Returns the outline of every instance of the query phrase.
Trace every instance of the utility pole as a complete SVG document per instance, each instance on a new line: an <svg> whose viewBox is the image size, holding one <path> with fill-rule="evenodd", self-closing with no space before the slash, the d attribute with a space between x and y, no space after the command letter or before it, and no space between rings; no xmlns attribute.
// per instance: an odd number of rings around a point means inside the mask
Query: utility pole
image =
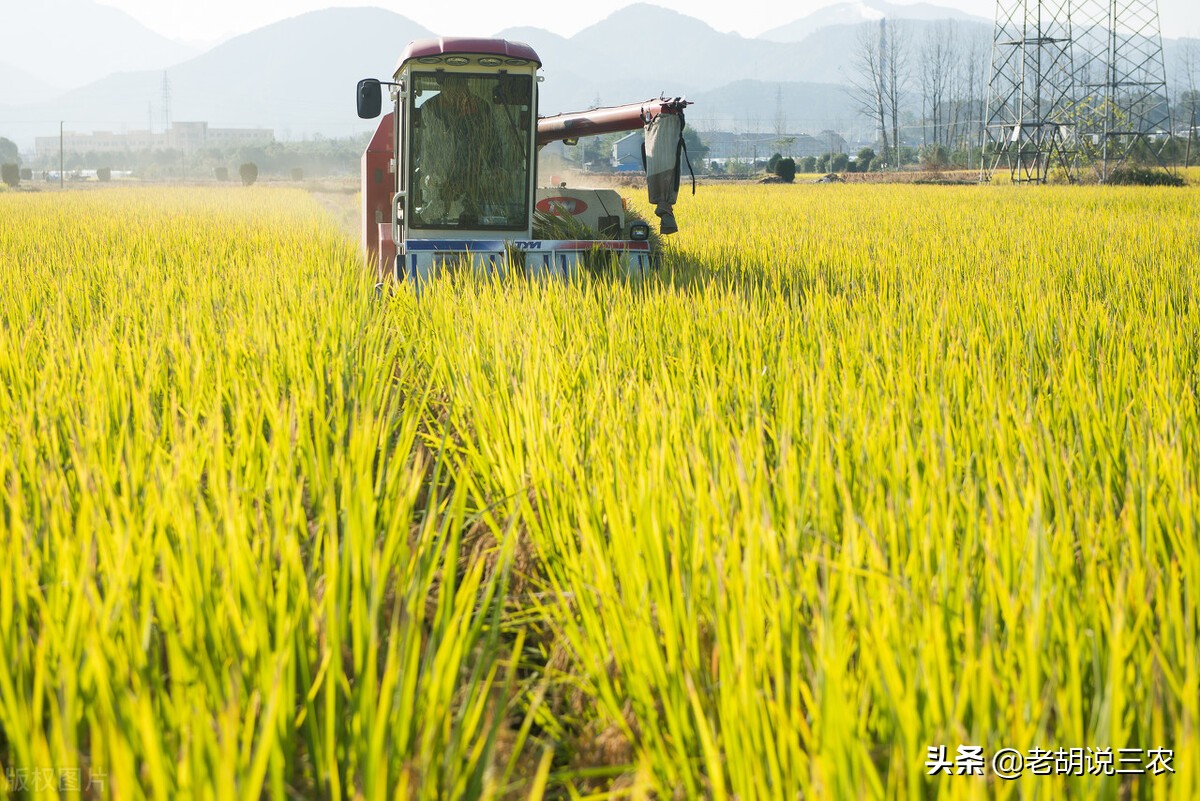
<svg viewBox="0 0 1200 801"><path fill-rule="evenodd" d="M60 120L60 189L64 189L64 122Z"/></svg>

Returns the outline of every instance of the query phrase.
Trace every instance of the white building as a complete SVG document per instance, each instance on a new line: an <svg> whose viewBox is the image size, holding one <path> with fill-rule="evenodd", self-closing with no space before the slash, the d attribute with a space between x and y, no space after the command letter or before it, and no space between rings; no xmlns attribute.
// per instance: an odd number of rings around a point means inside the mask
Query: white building
<svg viewBox="0 0 1200 801"><path fill-rule="evenodd" d="M643 160L644 135L642 131L634 131L619 139L614 143L612 158L614 167L619 171L635 171L644 169Z"/></svg>
<svg viewBox="0 0 1200 801"><path fill-rule="evenodd" d="M173 122L169 130L161 133L139 130L122 133L99 131L90 133L64 132L61 142L63 151L67 153L119 153L170 149L192 152L205 148L225 149L251 145L267 145L276 140L272 129L244 129L210 128L206 122ZM35 137L35 149L38 157L57 155L60 147L60 136Z"/></svg>

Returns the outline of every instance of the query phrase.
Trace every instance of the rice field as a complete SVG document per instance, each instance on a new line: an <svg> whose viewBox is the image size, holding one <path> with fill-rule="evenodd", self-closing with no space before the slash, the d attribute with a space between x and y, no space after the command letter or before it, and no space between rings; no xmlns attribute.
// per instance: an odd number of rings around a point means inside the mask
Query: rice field
<svg viewBox="0 0 1200 801"><path fill-rule="evenodd" d="M0 194L0 798L604 799L1189 799L1200 797L1200 556L1198 546L1200 446L1200 189L835 186L704 187L684 199L660 274L644 281L592 279L569 285L455 278L378 297L343 226L304 191L258 187ZM1024 756L1022 775L1004 779L993 759L1009 748Z"/></svg>

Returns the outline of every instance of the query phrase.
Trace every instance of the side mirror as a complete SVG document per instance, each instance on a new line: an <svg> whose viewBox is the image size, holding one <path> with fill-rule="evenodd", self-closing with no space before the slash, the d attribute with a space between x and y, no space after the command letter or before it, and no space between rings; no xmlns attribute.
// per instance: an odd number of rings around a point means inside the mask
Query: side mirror
<svg viewBox="0 0 1200 801"><path fill-rule="evenodd" d="M359 81L357 87L357 112L359 117L365 119L372 119L380 115L382 102L381 83L376 79L367 78Z"/></svg>

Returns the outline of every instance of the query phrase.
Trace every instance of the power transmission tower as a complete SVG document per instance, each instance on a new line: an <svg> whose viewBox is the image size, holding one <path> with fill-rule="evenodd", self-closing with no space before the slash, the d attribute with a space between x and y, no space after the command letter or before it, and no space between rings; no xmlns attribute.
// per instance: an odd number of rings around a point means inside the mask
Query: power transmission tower
<svg viewBox="0 0 1200 801"><path fill-rule="evenodd" d="M170 106L171 98L171 88L168 76L164 70L162 82L162 112L163 128L164 132L169 132L171 120L171 110Z"/></svg>
<svg viewBox="0 0 1200 801"><path fill-rule="evenodd" d="M1069 180L1074 180L1077 163L1075 127L1073 116L1076 93L1072 55L1072 29L1071 0L997 0L991 72L985 116L985 155L980 177L987 181L1002 165L1007 166L1013 183L1044 183L1055 165L1061 167Z"/></svg>
<svg viewBox="0 0 1200 801"><path fill-rule="evenodd" d="M1164 152L1172 132L1157 0L1077 0L1077 43L1075 56L1080 94L1078 110L1081 143L1101 181L1107 181L1115 170L1135 156L1169 171Z"/></svg>

